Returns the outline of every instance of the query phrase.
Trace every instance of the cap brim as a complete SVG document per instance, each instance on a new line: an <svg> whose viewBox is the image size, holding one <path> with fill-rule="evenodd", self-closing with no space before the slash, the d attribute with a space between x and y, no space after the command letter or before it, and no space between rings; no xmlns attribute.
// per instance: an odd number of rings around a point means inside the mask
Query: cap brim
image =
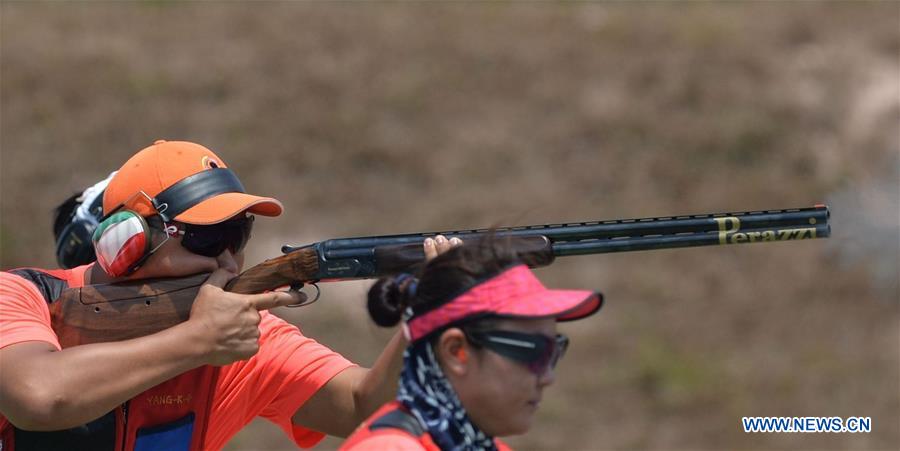
<svg viewBox="0 0 900 451"><path fill-rule="evenodd" d="M584 290L546 290L533 293L523 298L519 298L503 307L497 314L504 317L527 318L555 318L559 321L571 321L587 317L597 312L603 306L603 295L599 292Z"/></svg>
<svg viewBox="0 0 900 451"><path fill-rule="evenodd" d="M235 216L244 211L255 214L266 216L279 216L283 211L283 206L280 201L273 198L256 196L243 193L224 193L205 200L178 215L175 220L188 224L203 225L215 224Z"/></svg>

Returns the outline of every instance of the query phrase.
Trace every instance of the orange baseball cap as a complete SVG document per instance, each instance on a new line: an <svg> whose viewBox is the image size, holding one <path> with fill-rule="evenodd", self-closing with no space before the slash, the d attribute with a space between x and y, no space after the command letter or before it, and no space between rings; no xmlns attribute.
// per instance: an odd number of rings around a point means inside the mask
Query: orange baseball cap
<svg viewBox="0 0 900 451"><path fill-rule="evenodd" d="M228 168L223 160L210 150L198 144L189 142L157 140L150 146L138 152L124 164L110 181L104 193L103 206L105 215L126 203L126 207L146 217L157 213L151 203L147 201L141 192L152 198L183 179L202 172L218 168ZM172 218L183 223L200 225L215 224L235 216L244 211L265 216L279 216L283 210L283 204L274 198L257 196L240 192L227 192L216 194L201 201Z"/></svg>

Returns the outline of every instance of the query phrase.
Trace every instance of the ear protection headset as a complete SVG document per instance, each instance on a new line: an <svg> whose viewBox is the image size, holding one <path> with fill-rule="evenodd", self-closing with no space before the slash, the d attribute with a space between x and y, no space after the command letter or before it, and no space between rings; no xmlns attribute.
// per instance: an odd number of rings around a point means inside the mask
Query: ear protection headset
<svg viewBox="0 0 900 451"><path fill-rule="evenodd" d="M93 234L103 216L103 193L109 181L116 172L113 172L105 179L88 188L82 193L72 197L63 204L57 208L54 226L54 235L56 239L56 256L59 266L67 269L93 262L96 258L91 240Z"/></svg>
<svg viewBox="0 0 900 451"><path fill-rule="evenodd" d="M127 276L137 270L163 243L151 249L151 229L146 219L137 212L124 208L127 201L114 209L101 219L92 236L92 240L98 263L105 272L113 277ZM226 168L213 168L183 178L153 197L141 192L134 194L146 196L162 223L167 234L172 234L167 225L177 216L205 200L220 194L235 192L244 193L244 187L233 172Z"/></svg>

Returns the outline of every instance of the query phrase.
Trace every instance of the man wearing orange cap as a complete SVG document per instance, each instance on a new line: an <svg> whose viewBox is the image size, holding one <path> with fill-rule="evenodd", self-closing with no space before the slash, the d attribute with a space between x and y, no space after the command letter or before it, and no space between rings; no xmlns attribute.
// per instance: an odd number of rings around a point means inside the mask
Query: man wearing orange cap
<svg viewBox="0 0 900 451"><path fill-rule="evenodd" d="M260 415L279 425L300 447L311 447L327 434L345 436L384 402L394 397L405 341L398 333L370 369L359 368L335 352L304 336L295 328L266 310L303 301L303 293L273 292L246 296L222 290L226 283L242 269L244 244L249 240L254 215L279 216L284 208L276 199L247 194L234 173L210 150L194 143L158 141L136 154L110 179L103 198L103 217L92 236L97 262L68 270L16 269L0 275L0 449L178 450L219 449L250 420ZM212 273L194 301L188 321L155 334L125 341L61 348L52 329L48 307L65 288L138 279L185 276L204 272ZM453 246L440 236L423 244L429 258Z"/></svg>

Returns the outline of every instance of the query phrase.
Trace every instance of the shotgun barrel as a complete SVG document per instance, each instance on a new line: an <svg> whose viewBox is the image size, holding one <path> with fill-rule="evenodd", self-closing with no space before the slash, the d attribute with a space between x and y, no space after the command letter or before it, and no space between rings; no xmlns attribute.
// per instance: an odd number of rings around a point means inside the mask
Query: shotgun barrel
<svg viewBox="0 0 900 451"><path fill-rule="evenodd" d="M457 237L465 241L479 238L491 233L501 237L524 238L527 249L534 250L544 247L555 256L564 256L717 245L822 238L830 236L829 208L822 204L811 207L793 209L754 211L584 222L496 228L333 239L302 247L284 246L281 251L289 253L314 247L319 258L320 280L329 280L364 277L374 277L402 270L422 261L421 243L424 238L442 235L448 238Z"/></svg>

